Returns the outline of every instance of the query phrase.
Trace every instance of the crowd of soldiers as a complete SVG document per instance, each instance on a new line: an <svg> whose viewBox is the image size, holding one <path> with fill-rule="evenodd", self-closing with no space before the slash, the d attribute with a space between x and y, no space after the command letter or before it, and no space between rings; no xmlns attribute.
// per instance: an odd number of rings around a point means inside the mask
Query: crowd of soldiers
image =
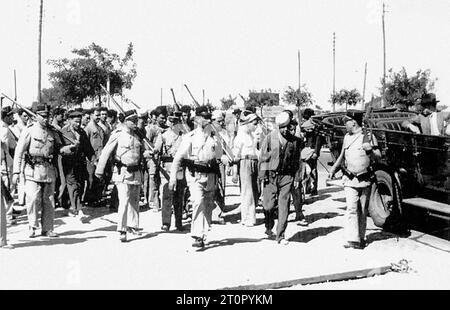
<svg viewBox="0 0 450 310"><path fill-rule="evenodd" d="M133 110L119 112L105 107L97 107L89 110L78 108L67 111L62 108L49 109L47 104L37 104L33 111L24 108L8 106L2 108L0 128L2 154L1 161L2 184L0 246L8 247L6 236L7 222L13 225L18 212L13 206L17 193L16 204L26 206L30 238L36 238L39 227L41 236L54 238L59 236L54 230L55 208L64 208L66 216L73 216L85 224L90 218L84 214L83 208L104 206L105 200L101 197L109 197L109 207L117 213L117 229L120 241L127 242L127 234L141 235L139 221L140 201L144 201L147 208L161 214L161 231L170 231L173 214L175 221L175 230L184 231L183 218L191 217L191 235L194 240L192 246L202 248L213 221L224 223L226 177L231 176L231 181L240 187L240 202L241 224L250 227L256 225L256 209L261 203L264 210L265 233L282 245L288 243L284 236L290 207L292 200L299 225L308 225L302 212L304 191L317 195L317 159L320 153L321 139L314 132L310 118L315 112L307 108L303 114L304 119L299 123L289 109L277 115L274 128L269 128L253 110L234 109L231 120L227 125L225 111L217 110L211 111L205 106L192 107L186 105L172 111L166 106L159 106L148 112L139 113ZM278 221L275 234L273 230L276 218Z"/></svg>

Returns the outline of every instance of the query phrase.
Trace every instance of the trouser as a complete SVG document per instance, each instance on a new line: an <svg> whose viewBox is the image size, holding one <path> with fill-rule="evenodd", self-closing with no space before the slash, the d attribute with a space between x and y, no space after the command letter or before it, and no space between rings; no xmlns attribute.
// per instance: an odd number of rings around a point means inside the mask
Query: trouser
<svg viewBox="0 0 450 310"><path fill-rule="evenodd" d="M276 232L277 240L283 239L287 225L289 210L291 190L293 186L294 177L287 175L280 175L273 173L269 173L268 180L264 185L263 194L263 203L265 218L265 226L267 230L272 230L274 226L275 216L275 210L278 205L278 220Z"/></svg>
<svg viewBox="0 0 450 310"><path fill-rule="evenodd" d="M367 221L367 217L370 194L370 186L362 188L357 188L345 186L344 188L346 199L347 209L346 224L345 228L346 240L350 242L360 242L364 240L365 236Z"/></svg>
<svg viewBox="0 0 450 310"><path fill-rule="evenodd" d="M25 205L25 176L22 174L20 174L19 179L18 185L17 185L18 203L20 205Z"/></svg>
<svg viewBox="0 0 450 310"><path fill-rule="evenodd" d="M310 166L311 170L310 176L312 180L312 184L311 193L317 193L318 183L318 178L317 163L317 159L310 159L306 161L309 166Z"/></svg>
<svg viewBox="0 0 450 310"><path fill-rule="evenodd" d="M117 190L119 199L117 231L122 232L126 232L128 227L135 228L139 228L139 192L142 185L135 185L123 183L116 183Z"/></svg>
<svg viewBox="0 0 450 310"><path fill-rule="evenodd" d="M29 226L33 228L39 228L39 211L41 211L40 221L43 232L53 231L54 219L54 196L55 182L47 183L35 182L27 179L25 183L27 212L28 218Z"/></svg>
<svg viewBox="0 0 450 310"><path fill-rule="evenodd" d="M108 161L106 165L105 164L104 175L104 179L102 183L102 193L105 193L106 195L106 191L111 181L113 173L113 165L111 161Z"/></svg>
<svg viewBox="0 0 450 310"><path fill-rule="evenodd" d="M292 192L291 190L293 202L297 220L299 218L304 218L303 212L302 209L303 204L302 197L301 189L301 185L297 188L292 188Z"/></svg>
<svg viewBox="0 0 450 310"><path fill-rule="evenodd" d="M149 190L148 197L149 207L153 209L160 209L161 207L161 202L159 197L159 193L160 193L159 189L161 182L161 178L158 171L155 172L157 173L153 173L149 174L149 184L148 186Z"/></svg>
<svg viewBox="0 0 450 310"><path fill-rule="evenodd" d="M99 202L101 200L102 196L103 186L103 182L95 176L95 173L96 165L88 162L86 166L87 167L88 179L87 191L85 197L86 202L90 204L95 204Z"/></svg>
<svg viewBox="0 0 450 310"><path fill-rule="evenodd" d="M65 172L65 177L67 190L69 197L72 211L78 212L82 207L81 198L83 194L84 186L84 175L81 167L65 167L66 171Z"/></svg>
<svg viewBox="0 0 450 310"><path fill-rule="evenodd" d="M161 184L162 208L161 212L162 216L162 224L170 227L171 223L172 212L172 208L173 208L175 219L175 226L178 228L182 228L182 216L184 197L184 190L186 186L186 179L177 180L176 185L175 191L170 191L168 187L168 180L163 179Z"/></svg>
<svg viewBox="0 0 450 310"><path fill-rule="evenodd" d="M241 211L241 222L247 224L256 224L256 208L258 201L257 161L258 160L243 159L240 162L240 168L241 190L241 203L240 207Z"/></svg>
<svg viewBox="0 0 450 310"><path fill-rule="evenodd" d="M212 219L212 212L215 206L214 201L215 191L216 189L207 190L207 184L204 182L198 182L194 180L188 182L189 188L192 205L192 213L191 232L191 236L195 238L206 238L208 232L210 228Z"/></svg>
<svg viewBox="0 0 450 310"><path fill-rule="evenodd" d="M3 193L1 193L0 202L0 246L8 244L7 243L7 225L6 212L6 208L7 202L6 204L6 199Z"/></svg>

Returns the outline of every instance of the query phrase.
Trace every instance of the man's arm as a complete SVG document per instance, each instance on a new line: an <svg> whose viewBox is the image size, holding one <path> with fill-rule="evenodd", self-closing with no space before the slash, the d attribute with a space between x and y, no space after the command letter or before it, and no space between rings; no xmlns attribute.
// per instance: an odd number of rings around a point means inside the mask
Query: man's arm
<svg viewBox="0 0 450 310"><path fill-rule="evenodd" d="M21 171L20 170L21 168L24 155L30 144L31 139L31 135L29 129L25 128L19 138L15 152L14 156L13 167L13 173L18 175Z"/></svg>
<svg viewBox="0 0 450 310"><path fill-rule="evenodd" d="M189 150L191 146L191 138L189 137L185 137L181 143L174 157L171 167L170 173L169 188L173 190L175 186L176 182L176 178L177 172L180 169L182 160L188 158L189 154Z"/></svg>
<svg viewBox="0 0 450 310"><path fill-rule="evenodd" d="M95 174L101 176L104 174L104 170L108 160L115 151L117 147L118 143L118 141L117 136L111 136L106 145L101 152L97 166L95 172Z"/></svg>

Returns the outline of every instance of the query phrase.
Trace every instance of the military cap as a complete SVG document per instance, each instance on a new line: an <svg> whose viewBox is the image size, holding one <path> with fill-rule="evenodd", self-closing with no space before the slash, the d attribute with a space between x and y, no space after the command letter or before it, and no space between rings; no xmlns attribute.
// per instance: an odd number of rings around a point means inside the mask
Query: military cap
<svg viewBox="0 0 450 310"><path fill-rule="evenodd" d="M14 114L14 112L11 106L6 106L4 107L3 107L1 111L2 117L10 116L10 115Z"/></svg>
<svg viewBox="0 0 450 310"><path fill-rule="evenodd" d="M83 114L82 112L75 110L71 110L73 111L69 111L67 117L70 118L75 118L79 117L81 118Z"/></svg>
<svg viewBox="0 0 450 310"><path fill-rule="evenodd" d="M125 111L124 115L124 119L125 121L130 120L128 121L133 121L138 119L138 113L137 115L136 110L128 110L130 111Z"/></svg>
<svg viewBox="0 0 450 310"><path fill-rule="evenodd" d="M188 105L183 105L181 108L181 112L189 114L191 110L191 107Z"/></svg>
<svg viewBox="0 0 450 310"><path fill-rule="evenodd" d="M358 111L354 110L356 111L347 111L345 119L345 121L353 120L357 122L358 124L358 125L362 126L362 122L364 113L363 111Z"/></svg>
<svg viewBox="0 0 450 310"><path fill-rule="evenodd" d="M275 123L277 124L279 128L281 128L285 127L289 125L291 120L289 114L290 113L285 112L281 112L281 113L277 115L275 119Z"/></svg>
<svg viewBox="0 0 450 310"><path fill-rule="evenodd" d="M168 115L168 120L171 122L176 122L180 120L180 118L176 116L172 115L170 115L169 117Z"/></svg>
<svg viewBox="0 0 450 310"><path fill-rule="evenodd" d="M181 118L182 117L182 113L184 112L178 111L174 111L173 114L174 118L175 117Z"/></svg>
<svg viewBox="0 0 450 310"><path fill-rule="evenodd" d="M48 115L50 111L49 110L49 106L44 103L39 103L41 104L37 104L35 109L35 113L40 114L44 114Z"/></svg>
<svg viewBox="0 0 450 310"><path fill-rule="evenodd" d="M241 117L241 125L244 125L249 124L255 120L259 119L258 118L258 116L256 114L252 113L251 114L247 114L249 115L243 117L242 119Z"/></svg>
<svg viewBox="0 0 450 310"><path fill-rule="evenodd" d="M214 110L212 114L212 119L218 121L223 120L225 119L224 112L220 110Z"/></svg>
<svg viewBox="0 0 450 310"><path fill-rule="evenodd" d="M143 112L142 112L138 114L138 118L140 118L147 119L148 117L149 116L147 111Z"/></svg>
<svg viewBox="0 0 450 310"><path fill-rule="evenodd" d="M197 107L195 113L196 116L200 116L205 118L207 119L211 119L211 114L206 106L199 106L201 107Z"/></svg>

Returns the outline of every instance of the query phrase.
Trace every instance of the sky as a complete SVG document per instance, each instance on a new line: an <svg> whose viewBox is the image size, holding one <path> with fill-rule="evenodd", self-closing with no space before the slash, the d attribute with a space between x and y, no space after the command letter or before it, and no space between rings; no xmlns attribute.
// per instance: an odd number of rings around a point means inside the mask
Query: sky
<svg viewBox="0 0 450 310"><path fill-rule="evenodd" d="M362 94L364 81L364 66L367 61L366 101L374 94L378 94L383 70L382 28L381 23L382 1L376 0L239 0L107 0L44 0L44 10L42 56L42 88L51 87L47 74L53 70L45 61L71 56L71 49L84 47L94 42L119 55L124 55L129 42L133 42L135 49L134 60L137 65L137 75L132 89L125 94L144 109L153 108L161 103L161 87L163 104L172 104L171 87L179 101L190 104L190 98L182 84L187 84L199 102L204 88L206 99L217 105L222 97L248 96L249 90L269 89L282 93L290 86L299 87L298 50L301 56L301 81L312 94L315 103L325 109L330 109L329 99L333 86L333 32L336 32L336 90L357 88ZM434 91L442 104L450 105L450 0L386 0L386 28L387 70L399 71L404 66L410 75L421 69L431 69L432 78L437 78ZM13 73L16 69L18 100L28 106L37 98L37 62L39 0L0 0L1 25L0 30L0 90L9 95L14 95Z"/></svg>

